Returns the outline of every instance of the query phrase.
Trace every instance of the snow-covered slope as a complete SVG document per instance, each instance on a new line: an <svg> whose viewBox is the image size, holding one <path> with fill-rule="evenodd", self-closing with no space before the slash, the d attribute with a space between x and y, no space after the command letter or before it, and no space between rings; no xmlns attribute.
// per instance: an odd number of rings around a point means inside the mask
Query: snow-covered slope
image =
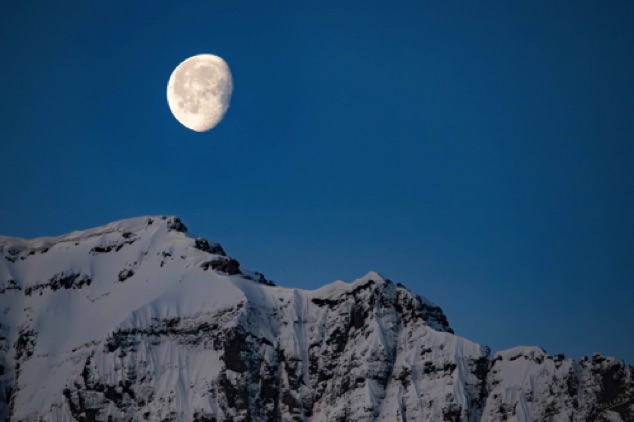
<svg viewBox="0 0 634 422"><path fill-rule="evenodd" d="M558 356L549 356L537 347L519 347L490 356L489 349L454 335L440 307L373 272L351 283L336 282L313 291L276 287L260 273L246 271L217 244L187 236L185 227L177 217L145 217L121 221L55 238L23 239L0 237L0 420L25 421L105 421L110 420L193 421L539 421L634 420L634 384L631 367L613 358L598 356L577 362Z"/></svg>

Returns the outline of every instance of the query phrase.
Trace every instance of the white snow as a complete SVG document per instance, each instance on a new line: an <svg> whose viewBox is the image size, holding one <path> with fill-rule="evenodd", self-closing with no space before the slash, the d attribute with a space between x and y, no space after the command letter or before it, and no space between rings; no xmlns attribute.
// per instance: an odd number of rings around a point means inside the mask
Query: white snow
<svg viewBox="0 0 634 422"><path fill-rule="evenodd" d="M95 392L89 394L103 413L127 417L147 411L152 421L167 418L173 410L177 419L191 420L196 412L216 415L217 419L246 417L222 399L222 380L239 389L245 375L228 367L226 354L217 343L228 333L245 332L246 341L259 341L260 375L279 364L280 354L285 358L279 374L280 388L299 400L311 400L312 421L330 421L352 411L356 421L386 420L441 421L453 405L462 420L499 420L501 407L509 409L509 420L530 421L542 415L550 396L549 388L557 389L559 409L565 409L569 373L582 374L582 367L570 360L556 361L540 348L522 346L499 352L489 359L487 348L442 330L438 322L419 317L409 320L395 306L437 306L390 282L374 271L348 284L340 280L313 291L263 285L237 274L231 276L201 265L222 257L195 248L195 239L169 227L178 227L175 217L138 217L60 236L27 240L0 236L0 328L4 337L0 362L7 371L0 378L0 387L18 387L13 397L14 420L71 421L71 402L62 392L77 385L121 385L133 375L137 408L119 408ZM493 363L485 381L477 377L477 362L489 362ZM489 389L483 410L475 408L484 381ZM591 395L593 379L586 377L582 394ZM293 406L280 402L280 410L289 416ZM578 420L562 410L558 420ZM134 343L127 348L116 342L132 338ZM0 419L8 412L7 402L0 409ZM259 385L246 386L257 393ZM256 273L243 271L243 275L254 277ZM344 335L345 345L336 343Z"/></svg>

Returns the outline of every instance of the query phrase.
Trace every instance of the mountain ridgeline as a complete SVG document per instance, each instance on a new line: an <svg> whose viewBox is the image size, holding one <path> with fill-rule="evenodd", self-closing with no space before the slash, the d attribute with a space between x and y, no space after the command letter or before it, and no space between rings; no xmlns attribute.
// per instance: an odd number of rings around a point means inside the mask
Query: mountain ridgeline
<svg viewBox="0 0 634 422"><path fill-rule="evenodd" d="M597 355L576 361L560 355L550 356L539 347L519 347L492 354L488 348L455 335L440 307L402 286L372 272L351 283L336 282L312 291L274 286L263 274L244 270L219 244L188 236L186 226L176 217L139 217L53 238L24 239L0 237L0 421L326 421L634 421L634 369L619 359Z"/></svg>

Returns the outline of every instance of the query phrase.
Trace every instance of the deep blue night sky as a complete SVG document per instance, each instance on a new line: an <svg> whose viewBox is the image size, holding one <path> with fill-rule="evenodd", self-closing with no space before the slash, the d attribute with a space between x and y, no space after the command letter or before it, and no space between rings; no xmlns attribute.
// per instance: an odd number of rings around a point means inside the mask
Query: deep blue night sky
<svg viewBox="0 0 634 422"><path fill-rule="evenodd" d="M174 2L3 1L0 7L0 76L4 82L0 107L0 234L25 237L56 235L130 217L153 214L178 214L193 233L219 242L248 269L257 270L285 286L314 288L337 279L350 281L373 269L440 304L458 334L497 350L517 345L541 345L550 353L563 352L574 358L597 351L634 360L634 2L524 2L513 5L501 2L383 1L257 2L219 1ZM228 115L214 130L201 134L187 130L171 116L166 100L166 85L172 69L185 58L198 53L218 54L228 62L234 76L234 93Z"/></svg>

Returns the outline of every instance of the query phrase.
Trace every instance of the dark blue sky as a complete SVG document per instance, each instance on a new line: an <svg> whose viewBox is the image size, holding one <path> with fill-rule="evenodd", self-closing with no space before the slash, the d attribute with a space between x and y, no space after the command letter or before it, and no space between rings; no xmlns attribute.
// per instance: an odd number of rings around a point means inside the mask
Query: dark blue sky
<svg viewBox="0 0 634 422"><path fill-rule="evenodd" d="M3 1L0 7L0 76L3 81L0 121L2 180L0 184L0 234L27 237L54 235L143 214L179 214L193 233L219 242L247 268L261 271L281 285L311 288L339 279L350 281L373 269L440 304L458 334L498 349L524 344L540 344L550 353L563 352L575 358L596 351L634 360L634 3L628 2L482 2L402 1L242 2L221 0L176 2ZM165 96L169 74L183 59L198 53L220 54L228 63L235 79L230 111L220 125L204 135L187 130L170 115Z"/></svg>

